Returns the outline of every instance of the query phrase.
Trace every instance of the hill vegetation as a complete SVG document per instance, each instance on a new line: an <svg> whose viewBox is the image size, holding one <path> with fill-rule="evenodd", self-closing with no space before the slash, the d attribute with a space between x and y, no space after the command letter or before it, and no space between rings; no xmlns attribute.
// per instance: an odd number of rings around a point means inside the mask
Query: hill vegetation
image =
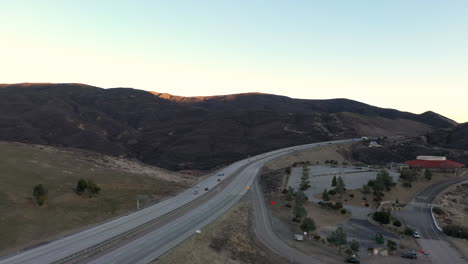
<svg viewBox="0 0 468 264"><path fill-rule="evenodd" d="M126 88L105 89L79 84L16 84L12 85L0 85L0 140L12 141L86 149L110 155L130 158L171 170L209 170L252 155L287 146L320 141L369 135L389 135L420 136L436 129L446 129L456 126L455 122L434 113L415 114L376 107L346 99L318 100L305 100L258 93L205 97L181 97Z"/></svg>

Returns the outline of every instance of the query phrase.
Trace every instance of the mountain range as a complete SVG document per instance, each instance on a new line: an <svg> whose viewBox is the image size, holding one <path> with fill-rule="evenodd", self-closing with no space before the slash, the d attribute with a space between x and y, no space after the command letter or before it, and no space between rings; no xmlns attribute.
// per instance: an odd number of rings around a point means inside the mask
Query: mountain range
<svg viewBox="0 0 468 264"><path fill-rule="evenodd" d="M248 156L287 146L313 142L370 135L375 136L401 135L411 137L431 134L433 140L441 144L454 145L468 148L467 132L468 124L459 125L454 121L433 112L418 114L377 107L347 99L313 100L298 99L268 94L254 93L201 97L184 97L127 88L106 89L82 84L24 84L0 84L0 140L50 145L72 148L79 148L137 160L171 170L209 170Z"/></svg>

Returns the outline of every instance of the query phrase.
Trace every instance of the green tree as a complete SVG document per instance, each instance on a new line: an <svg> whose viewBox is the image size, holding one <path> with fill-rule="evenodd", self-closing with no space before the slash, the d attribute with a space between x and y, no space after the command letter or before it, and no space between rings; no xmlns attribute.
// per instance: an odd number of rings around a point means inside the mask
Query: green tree
<svg viewBox="0 0 468 264"><path fill-rule="evenodd" d="M296 204L293 210L294 218L300 221L303 217L307 216L307 212L305 208L304 208L302 204Z"/></svg>
<svg viewBox="0 0 468 264"><path fill-rule="evenodd" d="M383 177L377 177L375 181L374 180L373 189L375 193L380 193L384 191L385 189L385 183Z"/></svg>
<svg viewBox="0 0 468 264"><path fill-rule="evenodd" d="M417 170L413 169L408 169L400 172L400 179L407 182L407 183L411 183L415 181L416 181L418 173Z"/></svg>
<svg viewBox="0 0 468 264"><path fill-rule="evenodd" d="M432 174L430 170L426 168L424 172L424 175L427 180L431 180L432 178Z"/></svg>
<svg viewBox="0 0 468 264"><path fill-rule="evenodd" d="M35 186L33 190L33 195L37 202L39 206L42 206L45 202L46 201L47 189L41 184L39 184Z"/></svg>
<svg viewBox="0 0 468 264"><path fill-rule="evenodd" d="M314 220L312 218L306 217L302 222L302 223L300 227L303 232L305 232L310 233L310 232L315 230L316 228L316 226Z"/></svg>
<svg viewBox="0 0 468 264"><path fill-rule="evenodd" d="M90 194L94 194L98 195L101 190L101 189L92 179L88 179L87 184L87 188Z"/></svg>
<svg viewBox="0 0 468 264"><path fill-rule="evenodd" d="M288 201L292 201L294 199L294 195L295 193L293 188L292 187L288 187L288 190L286 196L286 200Z"/></svg>
<svg viewBox="0 0 468 264"><path fill-rule="evenodd" d="M322 194L322 200L324 201L328 201L330 200L329 196L328 191L329 190L325 189Z"/></svg>
<svg viewBox="0 0 468 264"><path fill-rule="evenodd" d="M371 190L369 186L367 185L363 185L361 189L361 192L365 195L367 195L371 193Z"/></svg>
<svg viewBox="0 0 468 264"><path fill-rule="evenodd" d="M344 181L343 180L341 176L339 177L338 177L337 181L336 188L335 188L338 193L342 193L343 192L346 190Z"/></svg>
<svg viewBox="0 0 468 264"><path fill-rule="evenodd" d="M391 216L389 212L385 211L378 211L374 213L372 217L374 218L372 219L382 224L389 224L390 222Z"/></svg>
<svg viewBox="0 0 468 264"><path fill-rule="evenodd" d="M337 179L335 175L334 176L332 180L331 186L334 187L338 186L337 185Z"/></svg>
<svg viewBox="0 0 468 264"><path fill-rule="evenodd" d="M359 252L360 248L360 246L359 242L353 239L350 243L349 248L355 253Z"/></svg>
<svg viewBox="0 0 468 264"><path fill-rule="evenodd" d="M378 179L383 182L384 185L387 191L391 190L392 187L396 185L396 184L393 180L393 178L392 178L387 170L381 170L377 175L377 179Z"/></svg>
<svg viewBox="0 0 468 264"><path fill-rule="evenodd" d="M397 250L398 247L396 242L392 240L387 240L387 246L389 249L389 250L393 251Z"/></svg>
<svg viewBox="0 0 468 264"><path fill-rule="evenodd" d="M88 185L87 181L85 179L81 178L80 178L77 183L76 189L76 193L81 194L87 189Z"/></svg>
<svg viewBox="0 0 468 264"><path fill-rule="evenodd" d="M331 232L327 238L327 240L331 243L336 246L338 246L339 254L341 254L341 246L347 243L347 235L343 229L342 227L338 227L336 230Z"/></svg>
<svg viewBox="0 0 468 264"><path fill-rule="evenodd" d="M302 204L309 199L307 197L302 190L298 190L295 195L295 200L296 204L302 205Z"/></svg>

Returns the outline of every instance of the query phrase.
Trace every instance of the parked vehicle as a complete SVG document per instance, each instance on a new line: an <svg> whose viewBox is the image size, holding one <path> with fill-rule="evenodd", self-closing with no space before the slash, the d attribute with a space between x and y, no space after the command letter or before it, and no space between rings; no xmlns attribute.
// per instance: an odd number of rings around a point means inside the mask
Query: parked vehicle
<svg viewBox="0 0 468 264"><path fill-rule="evenodd" d="M401 257L411 259L417 259L417 254L413 252L408 252L410 253L406 253L402 255L401 256Z"/></svg>
<svg viewBox="0 0 468 264"><path fill-rule="evenodd" d="M295 234L294 237L295 240L298 241L303 241L304 240L302 235L298 234Z"/></svg>
<svg viewBox="0 0 468 264"><path fill-rule="evenodd" d="M420 234L418 232L414 232L413 236L415 237L413 238L418 238L419 239L420 238Z"/></svg>
<svg viewBox="0 0 468 264"><path fill-rule="evenodd" d="M384 238L382 234L377 234L379 233L375 234L375 240L377 244L384 244Z"/></svg>
<svg viewBox="0 0 468 264"><path fill-rule="evenodd" d="M345 262L348 263L360 263L360 261L354 257L349 258L345 259Z"/></svg>

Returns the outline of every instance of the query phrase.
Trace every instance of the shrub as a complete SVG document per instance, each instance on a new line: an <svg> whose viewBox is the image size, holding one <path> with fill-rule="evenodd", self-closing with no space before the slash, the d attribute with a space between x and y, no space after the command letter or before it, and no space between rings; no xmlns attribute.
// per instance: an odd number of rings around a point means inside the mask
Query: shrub
<svg viewBox="0 0 468 264"><path fill-rule="evenodd" d="M443 228L443 231L446 235L458 238L461 238L468 239L468 228L452 224L448 225Z"/></svg>
<svg viewBox="0 0 468 264"><path fill-rule="evenodd" d="M333 207L333 208L337 210L343 208L343 206L341 202L336 202Z"/></svg>
<svg viewBox="0 0 468 264"><path fill-rule="evenodd" d="M33 195L37 202L39 206L42 206L44 204L46 200L47 190L42 184L39 184L35 186L33 190Z"/></svg>
<svg viewBox="0 0 468 264"><path fill-rule="evenodd" d="M412 236L414 233L415 232L414 229L411 228L407 226L406 228L405 226L404 233L405 235Z"/></svg>
<svg viewBox="0 0 468 264"><path fill-rule="evenodd" d="M390 222L390 213L389 213L385 211L378 211L373 214L373 220L374 220L382 224L389 224Z"/></svg>
<svg viewBox="0 0 468 264"><path fill-rule="evenodd" d="M328 201L330 200L329 195L327 189L325 189L322 194L322 200L324 201Z"/></svg>
<svg viewBox="0 0 468 264"><path fill-rule="evenodd" d="M393 225L397 227L399 227L403 224L398 220L394 220L396 221L393 221Z"/></svg>
<svg viewBox="0 0 468 264"><path fill-rule="evenodd" d="M287 194L288 192L288 190L287 189L283 189L281 193L283 194Z"/></svg>
<svg viewBox="0 0 468 264"><path fill-rule="evenodd" d="M347 212L348 211L344 208L340 210L341 215L342 214L346 214Z"/></svg>
<svg viewBox="0 0 468 264"><path fill-rule="evenodd" d="M313 238L316 240L320 240L321 238L321 236L316 234L316 236L315 234Z"/></svg>
<svg viewBox="0 0 468 264"><path fill-rule="evenodd" d="M88 186L86 180L82 178L81 177L77 183L76 190L77 195L78 194L82 194L85 191Z"/></svg>
<svg viewBox="0 0 468 264"><path fill-rule="evenodd" d="M360 246L359 242L353 239L350 243L349 248L354 252L358 252L360 248Z"/></svg>
<svg viewBox="0 0 468 264"><path fill-rule="evenodd" d="M331 195L335 195L336 193L336 191L335 190L332 190L328 191L328 194Z"/></svg>
<svg viewBox="0 0 468 264"><path fill-rule="evenodd" d="M286 205L285 203L285 207L290 208L292 207L291 204L287 203Z"/></svg>
<svg viewBox="0 0 468 264"><path fill-rule="evenodd" d="M442 208L438 207L433 207L432 211L437 214L440 215L445 215L445 212Z"/></svg>
<svg viewBox="0 0 468 264"><path fill-rule="evenodd" d="M350 196L348 197L354 198L356 196L352 193L348 195Z"/></svg>
<svg viewBox="0 0 468 264"><path fill-rule="evenodd" d="M316 229L316 225L313 219L308 217L306 217L303 221L300 227L303 232L308 232L308 233L315 230Z"/></svg>
<svg viewBox="0 0 468 264"><path fill-rule="evenodd" d="M388 246L389 250L394 251L398 248L397 245L397 243L396 242L392 240L388 240L387 243L387 248Z"/></svg>
<svg viewBox="0 0 468 264"><path fill-rule="evenodd" d="M214 249L215 251L220 252L226 245L228 241L228 237L226 236L218 236L220 237L216 237L211 240L210 247Z"/></svg>
<svg viewBox="0 0 468 264"><path fill-rule="evenodd" d="M101 189L92 179L89 179L87 183L88 187L87 186L88 191L92 194L99 194L99 193Z"/></svg>
<svg viewBox="0 0 468 264"><path fill-rule="evenodd" d="M347 248L345 251L346 254L348 255L352 255L353 253L352 249L351 248Z"/></svg>
<svg viewBox="0 0 468 264"><path fill-rule="evenodd" d="M406 181L404 182L403 182L402 186L403 184L403 187L409 188L413 187L412 186L411 182Z"/></svg>

